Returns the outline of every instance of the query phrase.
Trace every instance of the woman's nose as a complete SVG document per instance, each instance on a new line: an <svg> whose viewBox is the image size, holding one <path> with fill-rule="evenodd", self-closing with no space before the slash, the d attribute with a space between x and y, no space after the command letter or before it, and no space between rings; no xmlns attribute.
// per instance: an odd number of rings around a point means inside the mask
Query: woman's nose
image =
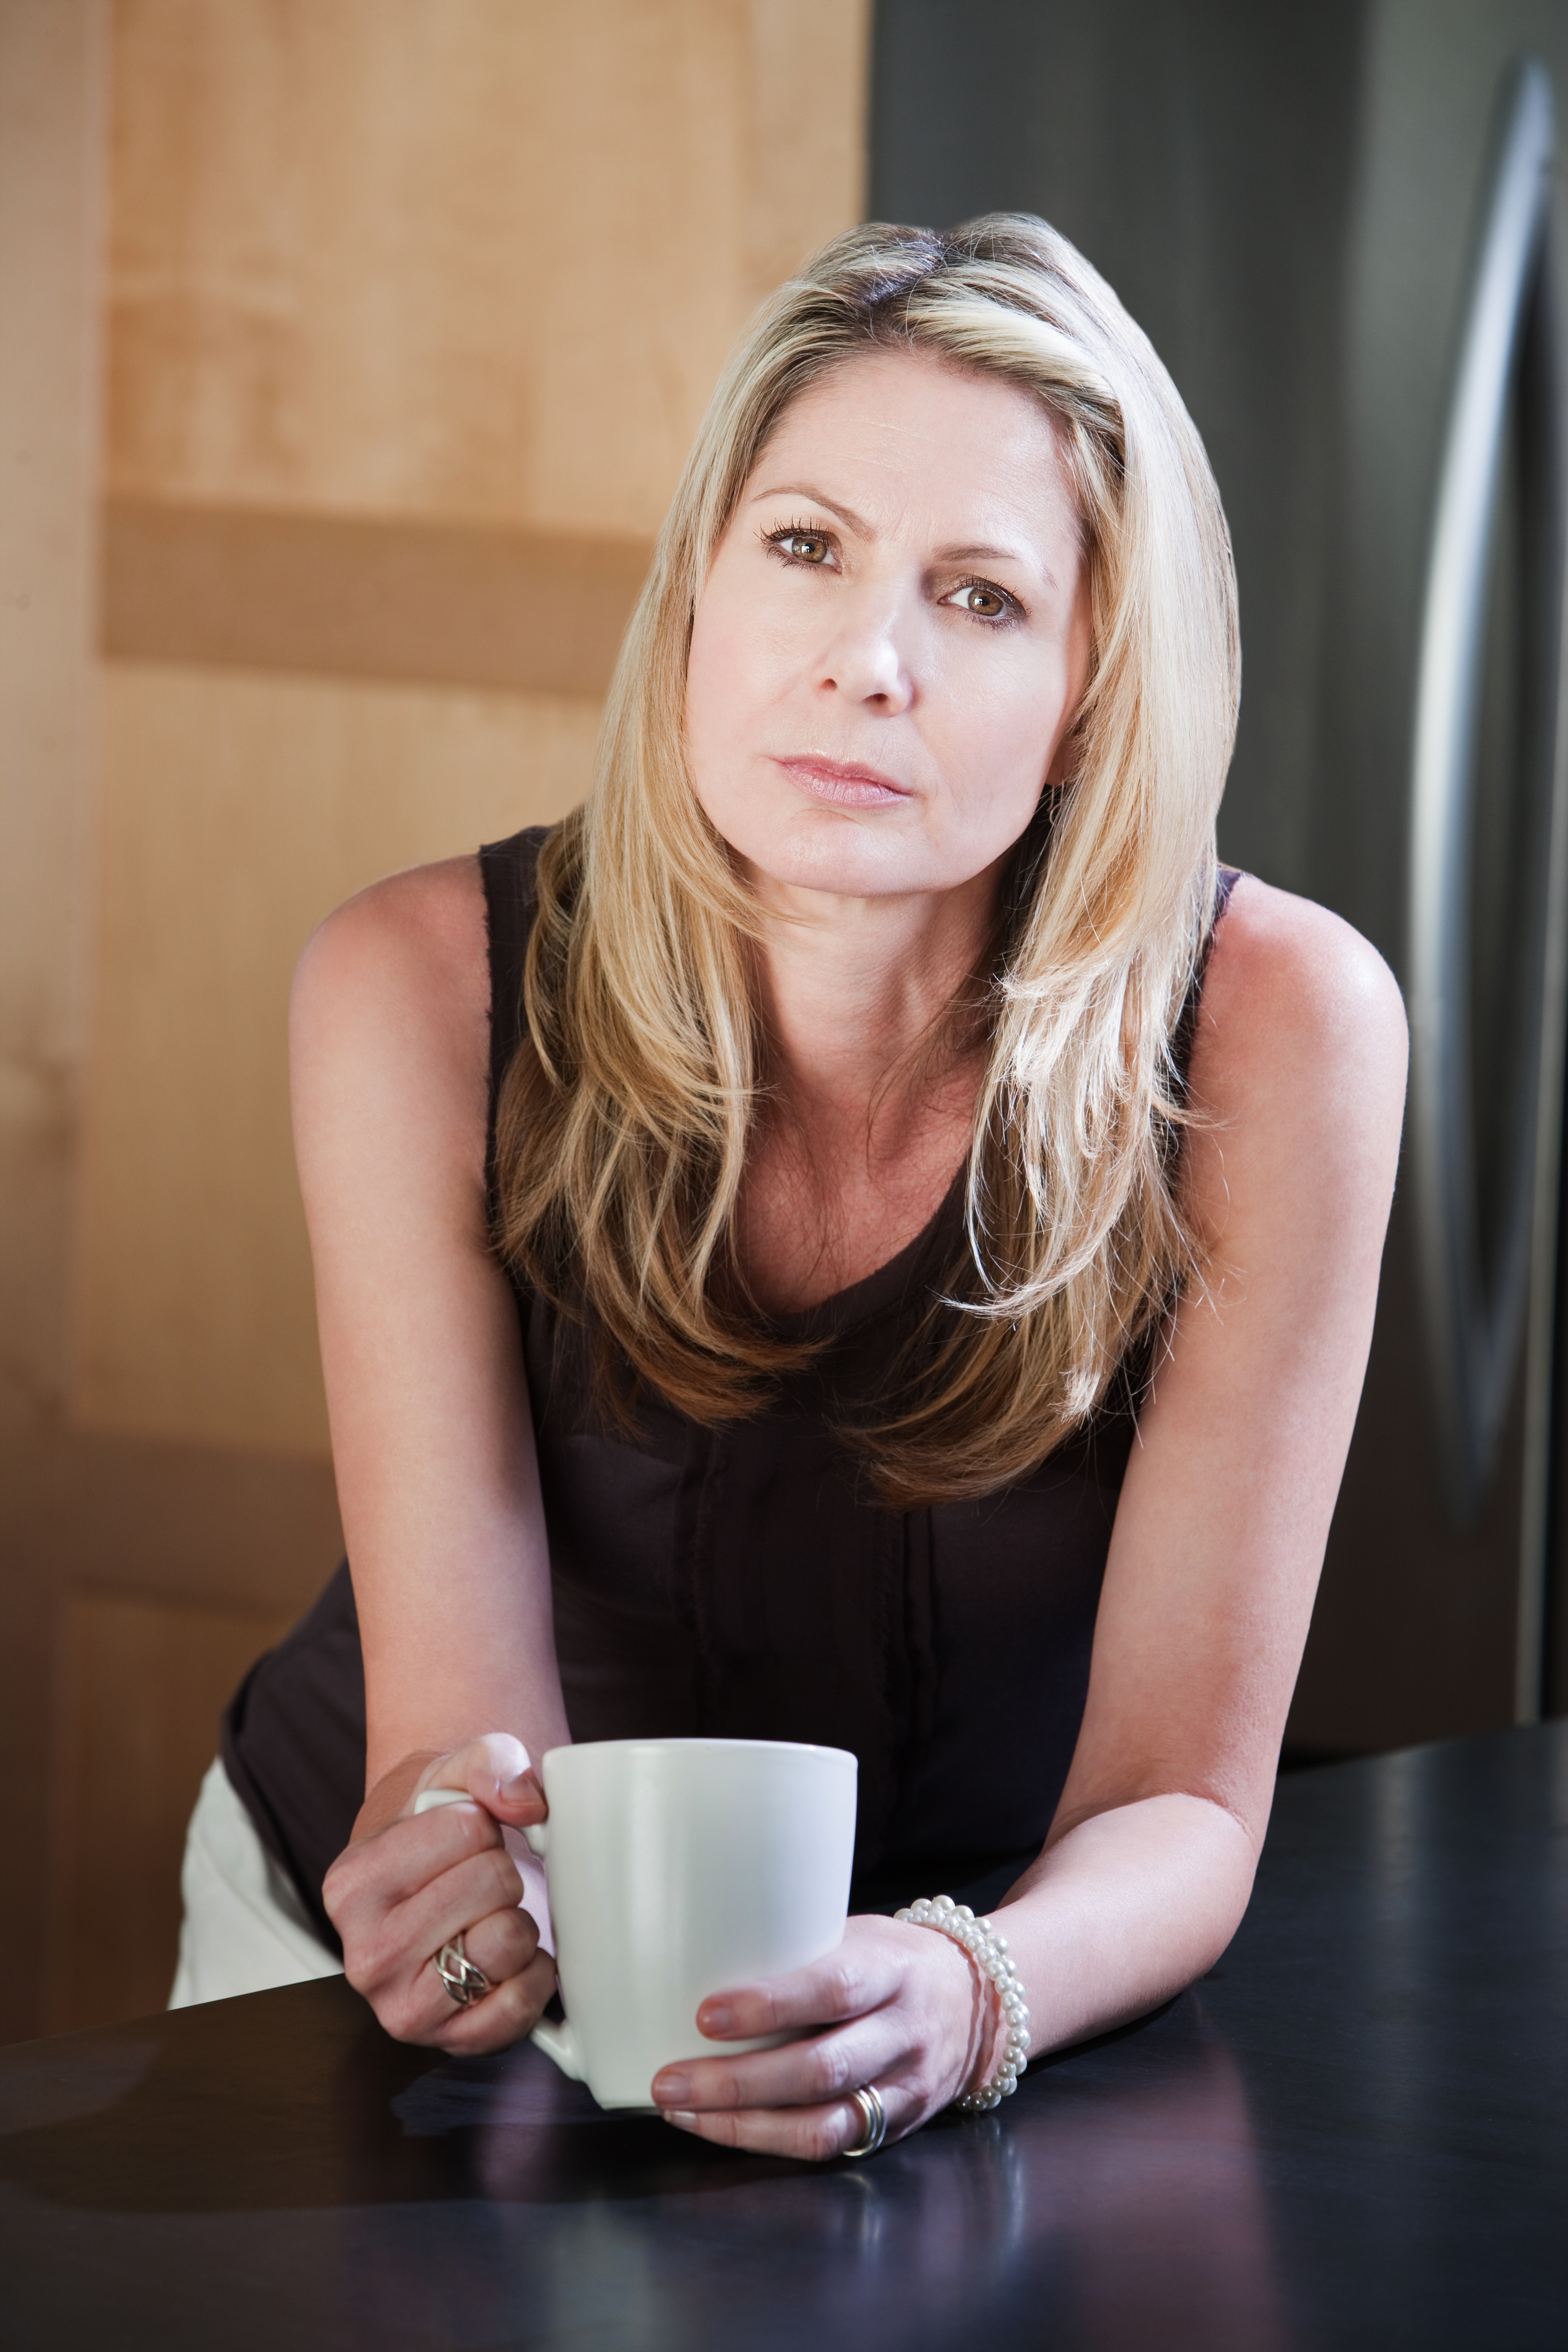
<svg viewBox="0 0 1568 2352"><path fill-rule="evenodd" d="M846 600L848 609L841 611L837 629L823 656L819 682L821 688L841 693L855 701L872 704L884 715L894 715L910 707L915 689L898 604L885 597Z"/></svg>

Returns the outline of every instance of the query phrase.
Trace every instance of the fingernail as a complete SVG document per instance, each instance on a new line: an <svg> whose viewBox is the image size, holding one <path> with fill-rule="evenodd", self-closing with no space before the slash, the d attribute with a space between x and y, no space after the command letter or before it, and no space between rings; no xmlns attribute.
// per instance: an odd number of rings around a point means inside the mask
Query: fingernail
<svg viewBox="0 0 1568 2352"><path fill-rule="evenodd" d="M656 2081L653 2089L656 2104L662 2108L668 2105L674 2106L689 2096L689 2080L679 2073L662 2074Z"/></svg>
<svg viewBox="0 0 1568 2352"><path fill-rule="evenodd" d="M508 1801L515 1801L542 1793L536 1778L531 1769L526 1769L501 1785L501 1794Z"/></svg>
<svg viewBox="0 0 1568 2352"><path fill-rule="evenodd" d="M692 2132L696 2127L698 2119L695 2111L668 2109L660 2111L664 2120L678 2128Z"/></svg>
<svg viewBox="0 0 1568 2352"><path fill-rule="evenodd" d="M732 2011L727 2003L711 2000L704 2004L700 2029L710 2037L721 2036L731 2030L734 2022Z"/></svg>

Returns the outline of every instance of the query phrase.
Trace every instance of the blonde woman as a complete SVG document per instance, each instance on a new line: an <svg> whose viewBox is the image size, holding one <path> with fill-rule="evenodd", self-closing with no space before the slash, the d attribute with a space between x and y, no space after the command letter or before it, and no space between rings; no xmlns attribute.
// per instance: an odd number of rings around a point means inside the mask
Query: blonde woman
<svg viewBox="0 0 1568 2352"><path fill-rule="evenodd" d="M349 1974L395 2035L471 2053L508 2045L535 2021L554 1984L506 1836L543 1809L529 1759L570 1738L716 1732L831 1741L862 1760L856 1908L842 1951L792 1978L710 2000L700 2022L716 2039L805 2030L785 2047L669 2068L651 2087L672 2124L725 2144L823 2158L901 2134L999 2077L1009 2023L985 1971L951 1937L887 1914L944 1888L1004 1920L1038 2053L1145 2011L1211 1966L1244 1912L1368 1345L1400 1127L1405 1034L1396 988L1376 955L1325 912L1215 867L1214 825L1236 725L1239 662L1229 541L1202 446L1149 343L1071 246L1033 218L992 215L948 237L873 226L840 238L765 306L731 362L696 443L621 657L590 802L560 827L377 885L331 917L303 959L294 1005L295 1118L352 1572L236 1701L219 1790L324 1969L334 1927ZM478 1805L412 1815L427 1786L467 1790ZM435 1963L461 1933L468 1977Z"/></svg>

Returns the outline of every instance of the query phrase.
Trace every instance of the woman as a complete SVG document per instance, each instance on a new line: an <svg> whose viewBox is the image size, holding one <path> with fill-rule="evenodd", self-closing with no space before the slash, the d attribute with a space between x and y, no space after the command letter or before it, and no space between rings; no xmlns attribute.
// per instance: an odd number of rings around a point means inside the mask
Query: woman
<svg viewBox="0 0 1568 2352"><path fill-rule="evenodd" d="M591 802L554 831L377 885L329 919L302 961L294 1008L296 1116L337 1468L363 1654L369 1792L321 1894L353 1980L395 2034L466 2053L503 2047L531 2027L554 1985L503 1835L542 1811L529 1758L568 1738L700 1731L834 1740L862 1759L856 1913L841 1952L793 1978L710 2000L699 2021L715 2040L795 2029L784 2047L667 2069L652 2093L671 2123L727 2144L820 2158L863 2147L879 2105L892 2137L998 2080L1009 2021L984 1969L951 1936L884 1914L942 1885L1001 1908L1039 2052L1143 2012L1211 1966L1242 1916L1364 1363L1400 1129L1405 1025L1386 968L1333 917L1215 866L1214 824L1234 733L1239 667L1228 539L1201 444L1150 345L1073 248L1032 218L993 215L947 238L873 226L839 239L765 308L730 364L689 460L618 667ZM264 1827L319 1730L309 1676L353 1627L342 1599L260 1674L226 1752ZM413 1816L429 1787L466 1790L475 1802Z"/></svg>

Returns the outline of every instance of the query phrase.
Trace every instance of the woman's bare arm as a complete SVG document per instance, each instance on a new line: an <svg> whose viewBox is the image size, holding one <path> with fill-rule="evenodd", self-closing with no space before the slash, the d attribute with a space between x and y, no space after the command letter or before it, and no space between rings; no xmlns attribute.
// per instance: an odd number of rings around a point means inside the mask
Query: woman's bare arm
<svg viewBox="0 0 1568 2352"><path fill-rule="evenodd" d="M484 1171L489 1041L489 985L484 906L477 862L466 859L395 877L353 899L322 926L302 959L293 997L291 1039L296 1146L311 1247L335 1467L366 1659L370 1786L413 1751L447 1751L482 1731L510 1731L536 1751L567 1736L554 1660L544 1528L515 1311L508 1287L486 1245Z"/></svg>
<svg viewBox="0 0 1568 2352"><path fill-rule="evenodd" d="M291 1011L295 1139L312 1253L335 1469L363 1643L368 1717L367 1796L349 1853L330 1872L324 1897L343 1937L348 1971L392 2032L467 2051L501 2046L531 2023L553 1984L496 1822L536 1820L543 1810L528 1759L569 1737L555 1659L544 1525L514 1302L486 1244L484 1166L489 1055L489 973L484 901L477 861L466 859L395 877L353 899L320 929L300 963ZM473 2009L454 2011L427 1962L458 1928L499 1990ZM430 1779L470 1790L481 1805L402 1819L416 1789Z"/></svg>
<svg viewBox="0 0 1568 2352"><path fill-rule="evenodd" d="M1072 1767L1047 1849L1010 1899L1008 1930L1029 1990L1037 2048L1064 2043L1146 2009L1211 1966L1240 1922L1268 1822L1281 1737L1364 1373L1399 1139L1406 1056L1404 1013L1392 975L1367 944L1325 911L1244 877L1219 928L1205 984L1190 1082L1200 1125L1188 1139L1188 1173L1206 1248L1207 1295L1188 1297L1142 1421L1118 1511L1096 1631L1089 1701Z"/></svg>

